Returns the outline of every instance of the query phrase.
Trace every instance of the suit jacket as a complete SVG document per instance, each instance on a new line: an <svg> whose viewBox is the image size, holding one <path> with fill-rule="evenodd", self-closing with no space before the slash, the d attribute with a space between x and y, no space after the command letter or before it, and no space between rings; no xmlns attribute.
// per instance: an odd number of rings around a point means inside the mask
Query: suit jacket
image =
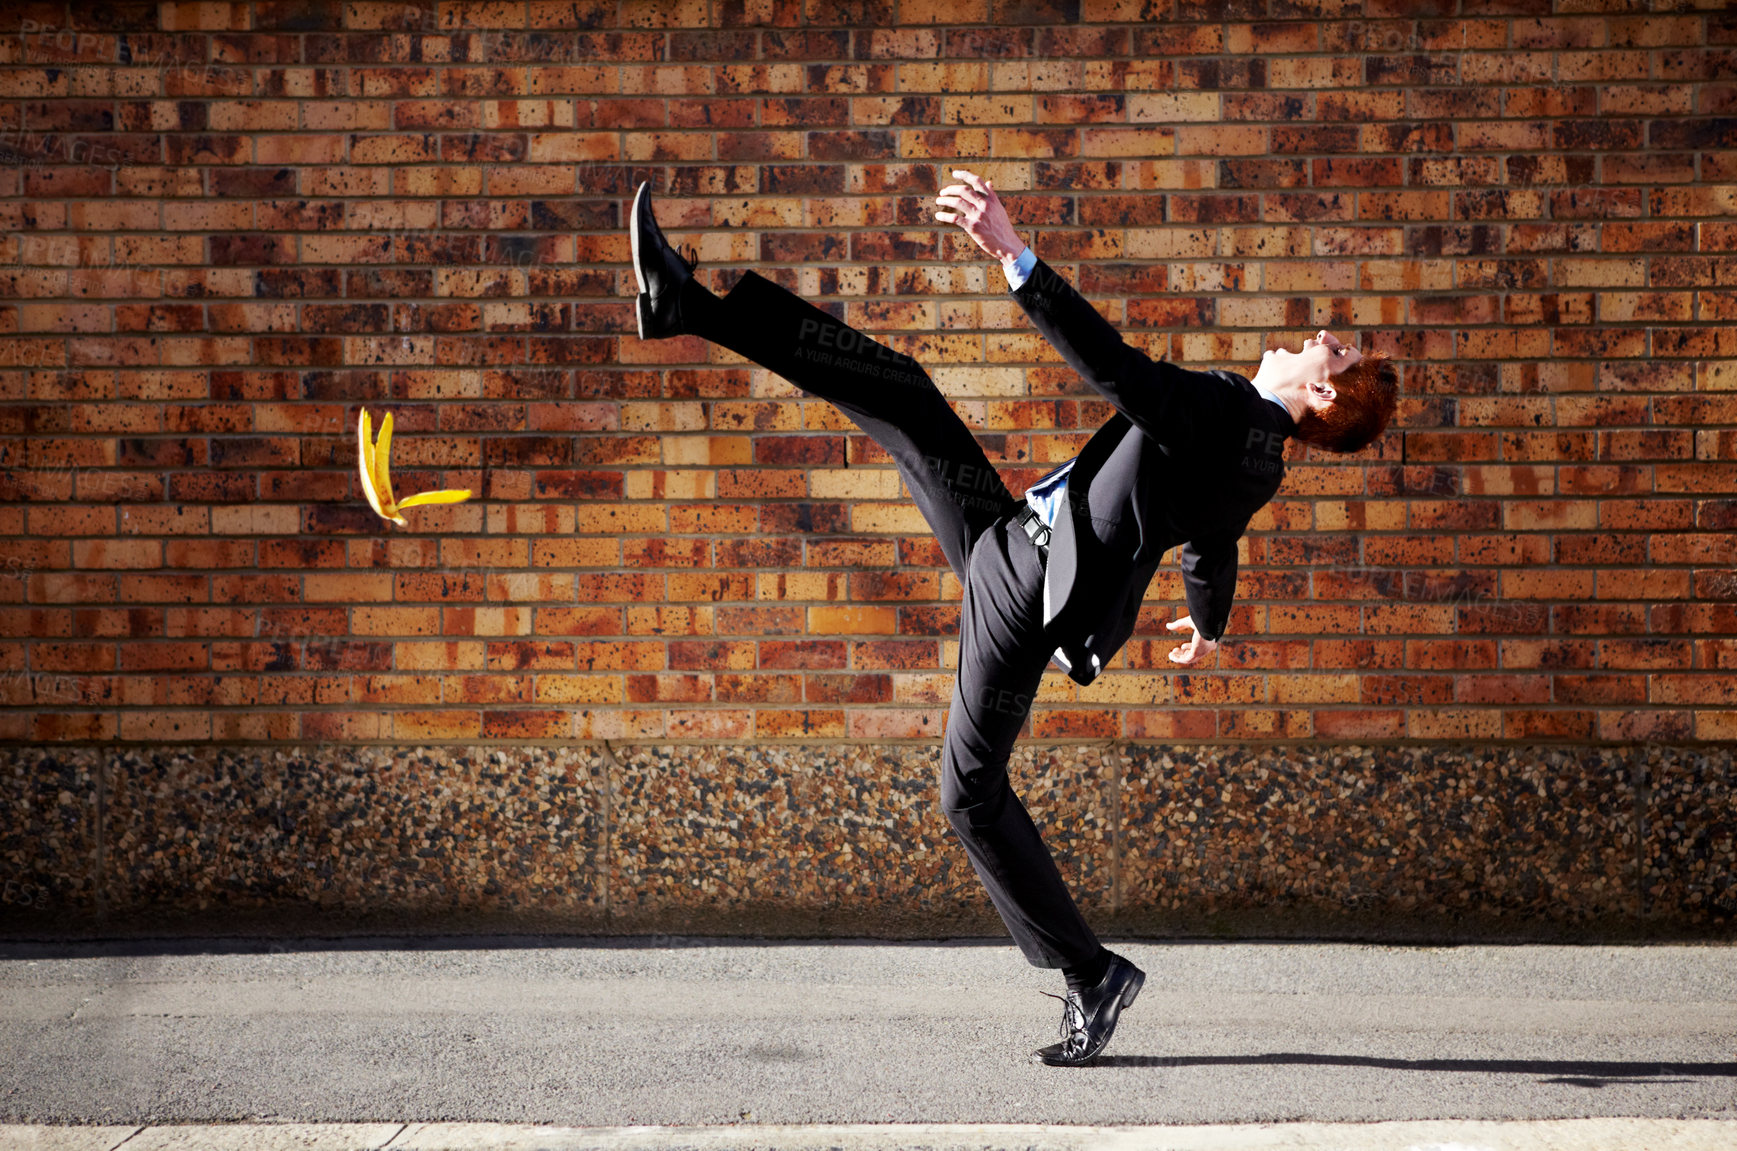
<svg viewBox="0 0 1737 1151"><path fill-rule="evenodd" d="M1066 480L1068 514L1058 515L1051 537L1043 587L1043 623L1058 644L1052 660L1076 682L1089 685L1132 633L1145 590L1166 551L1178 546L1189 612L1200 634L1214 640L1223 635L1235 591L1238 541L1255 512L1270 500L1284 480L1283 444L1295 430L1295 420L1236 372L1193 370L1156 360L1129 346L1096 309L1040 257L1027 280L1011 292L1037 328L1077 372L1117 410L1084 446Z"/></svg>

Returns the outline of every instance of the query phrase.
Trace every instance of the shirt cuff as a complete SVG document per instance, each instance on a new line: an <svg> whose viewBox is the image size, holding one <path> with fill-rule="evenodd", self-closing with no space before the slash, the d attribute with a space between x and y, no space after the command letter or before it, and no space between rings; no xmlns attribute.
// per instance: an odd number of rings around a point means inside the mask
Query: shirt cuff
<svg viewBox="0 0 1737 1151"><path fill-rule="evenodd" d="M1029 277L1035 267L1037 258L1029 243L1011 267L1004 264L1003 268L1010 290L1018 290Z"/></svg>

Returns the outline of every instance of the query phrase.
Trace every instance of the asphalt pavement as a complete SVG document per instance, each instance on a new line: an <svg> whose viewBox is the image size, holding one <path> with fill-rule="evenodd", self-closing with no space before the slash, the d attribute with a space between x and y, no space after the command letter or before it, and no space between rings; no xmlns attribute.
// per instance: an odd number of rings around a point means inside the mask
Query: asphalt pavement
<svg viewBox="0 0 1737 1151"><path fill-rule="evenodd" d="M1585 1119L1737 1120L1737 946L1468 946L1106 941L1148 971L1146 986L1096 1065L1068 1070L1031 1064L1027 1053L1057 1036L1060 974L1029 967L1011 943L475 937L0 943L0 1124L0 1145L45 1147L75 1124L128 1132L129 1151L169 1124L365 1124L356 1146L432 1146L429 1132L478 1132L477 1123L598 1129L707 1128L723 1139L809 1130L823 1146L848 1147L850 1125L934 1125L928 1147L992 1124L1028 1134L983 1146L1086 1146L1110 1129L1208 1125ZM1710 1130L1737 1147L1737 1124L1657 1126L1648 1145L1697 1147Z"/></svg>

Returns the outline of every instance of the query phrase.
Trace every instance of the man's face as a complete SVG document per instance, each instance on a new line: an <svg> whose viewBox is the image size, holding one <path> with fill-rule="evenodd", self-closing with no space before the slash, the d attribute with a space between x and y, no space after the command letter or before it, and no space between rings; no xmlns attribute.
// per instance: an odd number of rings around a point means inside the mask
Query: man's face
<svg viewBox="0 0 1737 1151"><path fill-rule="evenodd" d="M1305 385L1310 405L1320 407L1332 401L1331 378L1359 361L1363 356L1357 348L1343 343L1324 329L1314 337L1305 340L1301 352L1281 348L1267 351L1263 356L1263 367L1269 358L1274 361L1271 365L1280 380Z"/></svg>

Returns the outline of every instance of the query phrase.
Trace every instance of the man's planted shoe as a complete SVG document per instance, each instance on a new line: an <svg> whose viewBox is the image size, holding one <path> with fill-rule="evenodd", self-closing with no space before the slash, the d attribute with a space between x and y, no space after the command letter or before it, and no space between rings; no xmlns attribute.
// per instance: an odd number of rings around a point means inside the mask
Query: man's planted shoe
<svg viewBox="0 0 1737 1151"><path fill-rule="evenodd" d="M639 288L637 300L638 335L642 339L664 338L685 334L681 305L682 292L697 265L697 251L692 259L685 257L668 243L657 224L651 208L649 182L642 182L636 193L630 217L630 231L633 262Z"/></svg>
<svg viewBox="0 0 1737 1151"><path fill-rule="evenodd" d="M1098 985L1076 992L1070 991L1066 997L1043 993L1064 1001L1064 1016L1061 1027L1062 1041L1045 1047L1033 1053L1032 1060L1055 1066L1075 1066L1089 1061L1101 1052L1113 1034L1122 1009L1131 1005L1143 985L1146 974L1122 956L1113 953L1110 965Z"/></svg>

